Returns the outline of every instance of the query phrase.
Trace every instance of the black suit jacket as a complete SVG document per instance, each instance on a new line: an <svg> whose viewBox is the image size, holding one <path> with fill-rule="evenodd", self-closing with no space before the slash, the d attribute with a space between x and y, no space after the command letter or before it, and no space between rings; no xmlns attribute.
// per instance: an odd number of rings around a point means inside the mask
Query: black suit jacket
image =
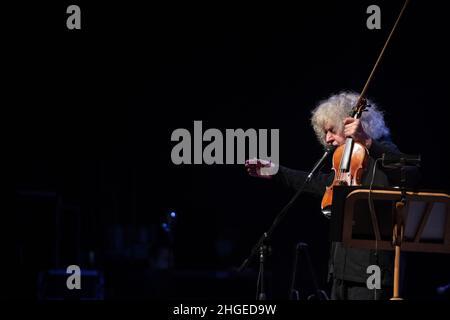
<svg viewBox="0 0 450 320"><path fill-rule="evenodd" d="M362 283L365 283L369 275L366 272L368 266L375 264L381 267L382 285L392 285L393 269L393 256L392 252L368 250L364 249L346 248L339 242L332 242L331 247L329 266L329 277ZM369 160L367 168L362 177L362 185L369 185L372 178L372 172L376 159L381 158L383 153L401 153L396 145L388 138L384 138L373 142L369 150ZM309 172L295 170L280 166L279 170L275 176L275 180L285 186L296 190L302 186ZM326 187L333 181L333 173L318 173L304 189L307 192L322 198ZM375 175L373 184L377 186L395 186L400 184L400 175L399 170L387 170L378 165ZM409 186L417 184L419 178L417 167L408 167L406 171L407 175L407 182Z"/></svg>

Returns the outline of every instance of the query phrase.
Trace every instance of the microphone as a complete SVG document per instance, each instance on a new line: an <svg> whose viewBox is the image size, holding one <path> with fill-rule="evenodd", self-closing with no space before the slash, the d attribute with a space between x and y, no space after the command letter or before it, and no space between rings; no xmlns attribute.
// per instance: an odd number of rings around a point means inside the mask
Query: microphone
<svg viewBox="0 0 450 320"><path fill-rule="evenodd" d="M333 153L336 148L336 146L331 145L327 145L325 149L325 151L323 155L317 162L311 171L308 175L305 182L307 182L306 183L310 181L317 170L322 166L324 161L328 158L329 155Z"/></svg>

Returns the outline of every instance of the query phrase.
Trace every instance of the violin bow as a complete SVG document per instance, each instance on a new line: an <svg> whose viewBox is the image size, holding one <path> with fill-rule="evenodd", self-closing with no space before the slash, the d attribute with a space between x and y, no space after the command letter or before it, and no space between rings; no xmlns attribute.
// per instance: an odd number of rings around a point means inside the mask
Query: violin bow
<svg viewBox="0 0 450 320"><path fill-rule="evenodd" d="M378 66L390 41L405 10L410 0L405 0L405 2L395 23L382 49L378 57L364 86L362 90L355 106L356 108L356 114L360 114L363 110L365 106L365 96L368 89L369 85Z"/></svg>

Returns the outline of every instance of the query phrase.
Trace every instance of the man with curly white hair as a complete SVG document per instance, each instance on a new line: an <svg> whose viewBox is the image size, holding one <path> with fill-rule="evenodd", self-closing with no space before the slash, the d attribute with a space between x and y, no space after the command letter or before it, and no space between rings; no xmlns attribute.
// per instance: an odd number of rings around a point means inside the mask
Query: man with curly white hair
<svg viewBox="0 0 450 320"><path fill-rule="evenodd" d="M355 141L365 146L369 152L369 159L367 167L362 177L362 185L369 185L372 178L370 174L375 164L375 160L381 157L383 153L400 153L399 148L390 140L390 132L385 123L383 115L377 106L369 100L366 101L370 106L362 115L360 119L355 119L349 116L359 96L357 93L344 91L321 102L312 110L311 124L320 143L325 146L331 145L338 146L345 144L346 138L351 137ZM346 248L339 242L332 242L329 263L329 279L332 283L331 298L337 300L351 300L362 299L366 300L379 299L388 299L392 294L393 258L392 252L376 252L372 250ZM296 190L302 186L309 172L290 169L279 165L273 175L268 168L275 168L275 164L261 159L246 160L245 165L249 174L255 177L272 179L289 188ZM322 197L327 186L333 182L333 173L319 173L305 187L303 191ZM399 184L400 177L396 171L387 171L380 167L376 171L373 184L379 186L394 186ZM366 283L368 275L366 271L368 266L377 264L381 270L381 289L368 289ZM411 169L408 173L408 181L412 184L417 183L417 171Z"/></svg>

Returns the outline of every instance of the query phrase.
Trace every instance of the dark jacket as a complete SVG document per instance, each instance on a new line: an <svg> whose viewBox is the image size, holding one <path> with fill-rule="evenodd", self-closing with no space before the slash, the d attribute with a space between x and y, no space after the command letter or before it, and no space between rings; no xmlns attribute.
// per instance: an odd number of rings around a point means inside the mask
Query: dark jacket
<svg viewBox="0 0 450 320"><path fill-rule="evenodd" d="M373 250L350 248L346 248L339 242L333 242L331 245L329 268L329 277L362 283L365 283L369 275L366 272L368 266L375 264L380 266L382 278L382 285L392 285L393 269L393 256L392 252L380 251L377 253ZM372 172L376 159L381 158L383 153L401 153L396 145L392 143L389 138L384 138L373 142L369 150L369 160L367 168L362 177L362 185L370 185L372 177ZM302 186L308 173L304 171L295 170L280 166L278 172L275 177L275 180L287 187L292 188L296 190ZM373 184L376 186L397 186L400 182L400 177L399 170L387 170L378 165L375 175ZM314 177L310 183L305 187L305 192L313 194L319 197L323 196L326 186L330 184L333 180L332 173L325 174L321 173ZM407 177L408 185L415 185L418 181L418 176L417 167L407 169Z"/></svg>

